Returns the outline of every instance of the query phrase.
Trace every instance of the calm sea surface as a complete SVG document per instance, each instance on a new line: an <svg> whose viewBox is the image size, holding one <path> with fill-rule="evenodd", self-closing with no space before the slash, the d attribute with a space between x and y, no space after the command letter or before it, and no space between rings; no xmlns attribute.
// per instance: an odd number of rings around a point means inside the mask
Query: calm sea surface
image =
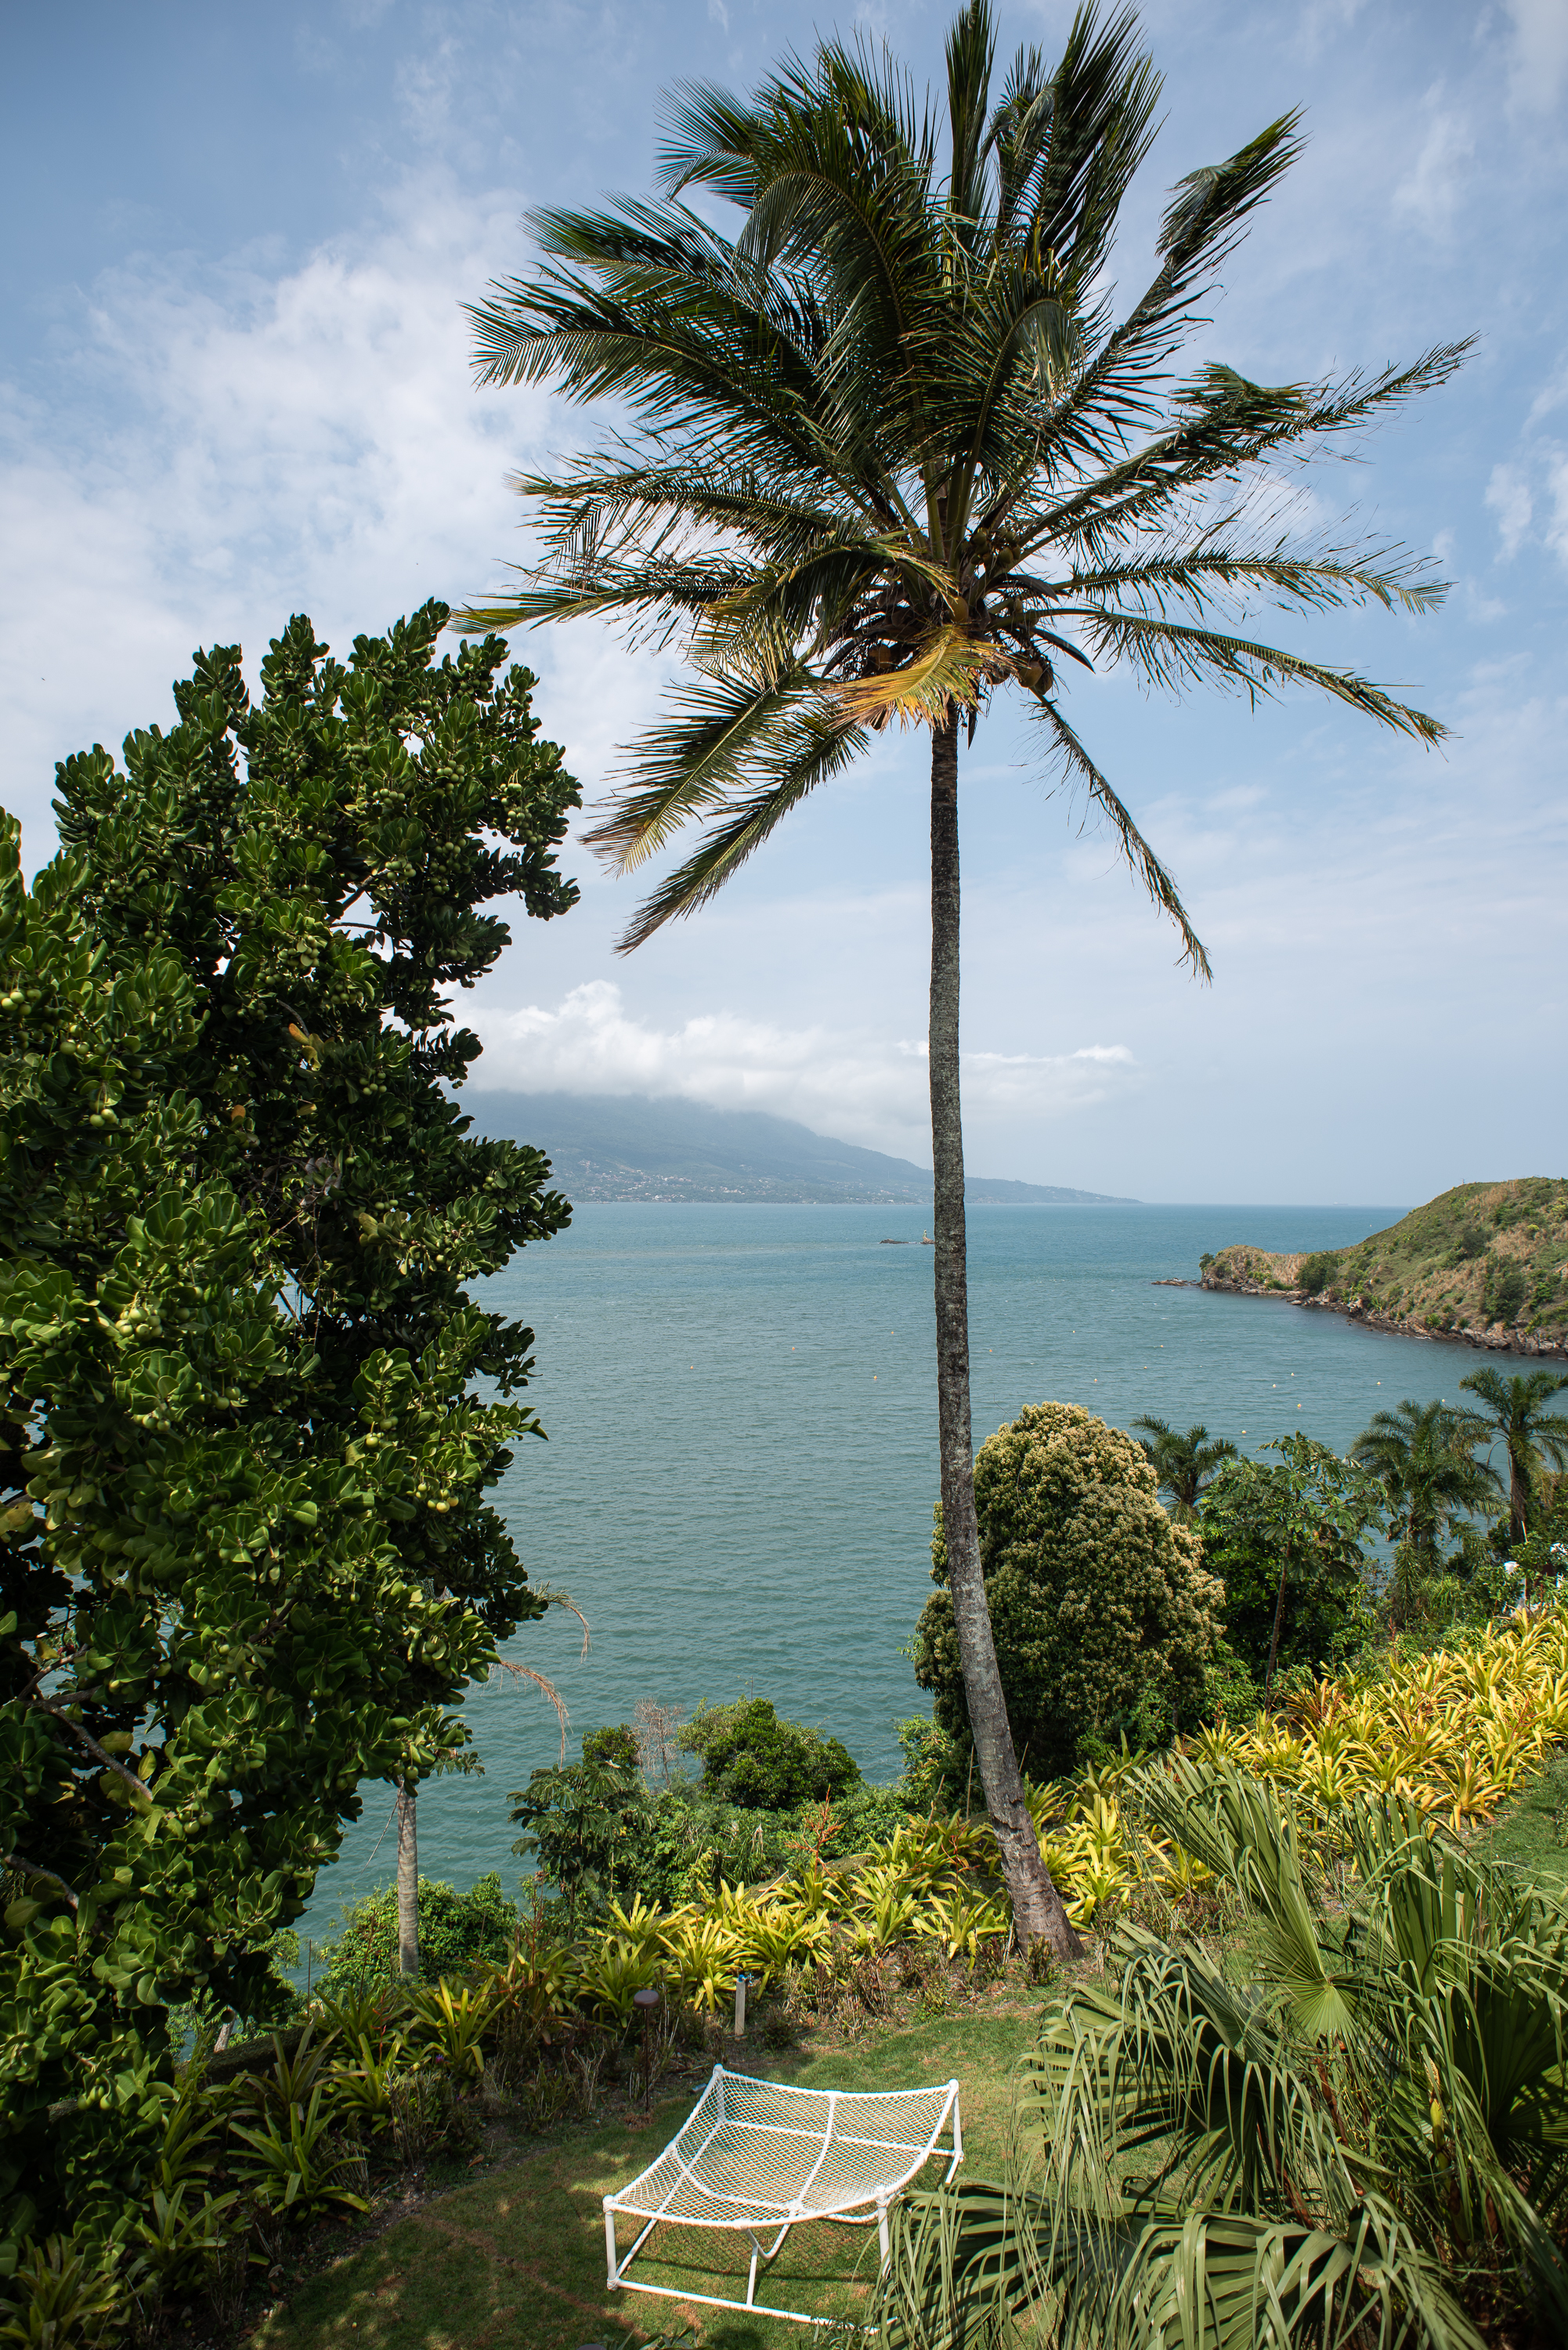
<svg viewBox="0 0 1568 2350"><path fill-rule="evenodd" d="M550 1439L522 1443L500 1496L532 1578L568 1590L590 1622L592 1648L560 1611L520 1633L508 1653L550 1676L571 1711L571 1737L628 1716L640 1697L691 1708L752 1691L843 1738L870 1777L889 1778L898 1766L894 1721L924 1707L902 1648L929 1592L929 1536L937 1485L931 1250L919 1246L920 1211L903 1209L625 1203L579 1206L569 1232L517 1257L486 1301L535 1328L538 1376L529 1392ZM977 1445L1027 1402L1077 1401L1121 1427L1146 1411L1255 1447L1296 1427L1342 1451L1384 1403L1453 1396L1476 1358L1465 1348L1370 1333L1327 1313L1150 1285L1162 1276L1195 1277L1199 1253L1242 1240L1268 1249L1346 1245L1398 1219L1402 1208L1122 1207L972 1208L969 1220L974 1430ZM554 1714L538 1694L508 1679L472 1694L467 1712L487 1775L427 1782L419 1804L421 1872L464 1886L492 1867L515 1890L506 1794L560 1752ZM371 1785L337 1866L324 1873L300 1932L318 1940L331 1931L341 1903L392 1876L391 1792Z"/></svg>

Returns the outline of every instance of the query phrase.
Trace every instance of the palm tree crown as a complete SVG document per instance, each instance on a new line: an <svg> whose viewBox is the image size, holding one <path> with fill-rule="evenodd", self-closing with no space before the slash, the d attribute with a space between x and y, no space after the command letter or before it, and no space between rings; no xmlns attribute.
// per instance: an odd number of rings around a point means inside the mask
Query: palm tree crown
<svg viewBox="0 0 1568 2350"><path fill-rule="evenodd" d="M1369 377L1269 388L1214 364L1177 383L1169 369L1244 222L1299 151L1295 117L1278 119L1229 160L1182 180L1165 215L1154 282L1117 324L1101 290L1121 200L1152 141L1160 86L1127 11L1106 25L1082 7L1056 68L1023 49L993 106L992 12L975 0L948 37L948 140L890 59L827 41L810 65L793 60L747 104L705 85L682 89L663 150L664 200L530 218L550 264L472 308L481 381L555 380L577 400L618 399L633 424L559 477L520 480L540 513L545 556L520 594L464 616L485 625L607 613L661 643L682 636L696 674L641 745L595 840L622 868L637 867L695 818L708 832L643 906L624 943L708 899L807 792L842 770L894 712L940 725L956 704L971 713L1004 681L1023 687L1055 757L1101 807L1199 967L1206 967L1168 877L1068 721L1065 686L1118 660L1170 691L1201 679L1257 695L1307 683L1428 742L1444 730L1367 681L1211 624L1254 596L1297 611L1367 598L1419 611L1444 592L1422 564L1387 547L1294 546L1248 524L1241 484L1444 379L1465 348L1449 345ZM691 186L711 188L742 213L740 235L727 240L679 198Z"/></svg>
<svg viewBox="0 0 1568 2350"><path fill-rule="evenodd" d="M1209 1478L1223 1461L1239 1457L1236 1445L1229 1440L1210 1440L1205 1425L1198 1424L1183 1432L1173 1430L1163 1419L1144 1415L1134 1419L1132 1426L1147 1433L1138 1440L1158 1477L1160 1492L1168 1493L1175 1503L1178 1521L1188 1523L1196 1515L1197 1503Z"/></svg>
<svg viewBox="0 0 1568 2350"><path fill-rule="evenodd" d="M1485 1429L1476 1418L1437 1400L1424 1406L1406 1398L1394 1410L1378 1411L1352 1447L1352 1456L1376 1476L1387 1493L1397 1523L1428 1572L1436 1569L1438 1542L1458 1518L1496 1498L1500 1482L1491 1469L1475 1460L1471 1447Z"/></svg>
<svg viewBox="0 0 1568 2350"><path fill-rule="evenodd" d="M688 84L670 110L658 199L531 216L544 264L472 309L482 382L553 381L576 401L616 401L621 428L558 473L522 478L539 526L539 558L515 594L462 617L487 626L600 615L638 641L681 645L691 666L588 839L623 872L667 850L689 824L701 834L632 919L624 949L708 900L810 791L841 773L893 717L929 726L932 920L929 1033L940 1455L944 1536L975 1752L1021 1938L1077 1947L1044 1867L1012 1743L986 1606L974 1504L960 1074L959 737L1002 686L1020 688L1055 768L1097 807L1200 975L1209 964L1171 878L1071 723L1065 687L1118 662L1171 693L1205 681L1256 697L1304 683L1427 743L1444 730L1365 678L1254 640L1241 618L1258 597L1297 612L1366 600L1420 612L1444 592L1425 565L1393 546L1292 542L1263 513L1275 463L1334 442L1451 372L1460 345L1367 377L1267 388L1220 364L1174 371L1218 269L1299 147L1295 117L1278 119L1229 160L1182 179L1164 216L1153 283L1118 322L1105 286L1119 205L1153 139L1160 87L1132 15L1080 7L1056 65L1025 47L993 99L994 32L989 0L971 0L948 34L945 105L933 108L888 55L831 40L784 65L748 100ZM726 237L684 198L694 188L735 208L737 233Z"/></svg>
<svg viewBox="0 0 1568 2350"><path fill-rule="evenodd" d="M1493 1440L1502 1441L1508 1461L1511 1536L1517 1543L1527 1531L1537 1469L1542 1458L1560 1472L1568 1465L1568 1416L1545 1411L1547 1400L1568 1387L1568 1374L1542 1369L1507 1378L1489 1366L1459 1382L1462 1388L1476 1395L1488 1409L1477 1417Z"/></svg>

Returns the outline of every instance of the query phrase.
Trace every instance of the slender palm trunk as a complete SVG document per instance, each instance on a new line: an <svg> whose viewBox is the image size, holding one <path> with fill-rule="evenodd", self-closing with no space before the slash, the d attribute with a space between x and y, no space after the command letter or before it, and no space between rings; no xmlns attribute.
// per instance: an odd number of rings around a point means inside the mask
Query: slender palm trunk
<svg viewBox="0 0 1568 2350"><path fill-rule="evenodd" d="M933 733L931 783L932 944L929 1018L929 1072L934 1170L935 1285L941 1503L950 1590L975 1754L1021 1945L1043 1940L1062 1956L1078 1956L1082 1949L1046 1868L1030 1815L1006 1711L981 1573L974 1493L970 1385L965 1211L960 1065L960 965L961 905L957 787L959 716Z"/></svg>
<svg viewBox="0 0 1568 2350"><path fill-rule="evenodd" d="M399 1964L401 1974L416 1978L420 1971L418 1914L417 1792L414 1781L404 1779L399 1781L397 1803L398 1844L397 1885Z"/></svg>
<svg viewBox="0 0 1568 2350"><path fill-rule="evenodd" d="M1511 1542L1521 1543L1526 1535L1531 1496L1528 1452L1516 1440L1507 1444L1510 1471Z"/></svg>

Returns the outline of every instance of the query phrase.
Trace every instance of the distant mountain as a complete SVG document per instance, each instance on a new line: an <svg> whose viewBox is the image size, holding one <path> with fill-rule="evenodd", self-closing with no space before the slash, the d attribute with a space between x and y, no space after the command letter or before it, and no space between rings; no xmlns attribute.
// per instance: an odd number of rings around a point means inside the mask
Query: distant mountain
<svg viewBox="0 0 1568 2350"><path fill-rule="evenodd" d="M550 1156L556 1183L575 1201L802 1201L930 1205L932 1175L911 1162L816 1134L803 1125L763 1113L721 1111L680 1099L465 1091L460 1102L480 1133L532 1143ZM1091 1191L970 1177L965 1193L970 1203L1129 1204Z"/></svg>

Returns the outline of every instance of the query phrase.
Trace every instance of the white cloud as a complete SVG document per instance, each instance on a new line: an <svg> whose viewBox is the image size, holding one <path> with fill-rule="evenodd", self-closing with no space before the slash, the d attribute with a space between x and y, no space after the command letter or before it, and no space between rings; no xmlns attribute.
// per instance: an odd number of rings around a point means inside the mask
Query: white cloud
<svg viewBox="0 0 1568 2350"><path fill-rule="evenodd" d="M1568 566L1568 452L1557 446L1549 452L1547 467L1548 485L1553 501L1552 520L1546 532L1547 540L1562 562Z"/></svg>
<svg viewBox="0 0 1568 2350"><path fill-rule="evenodd" d="M1512 34L1510 59L1510 99L1514 108L1542 114L1555 104L1568 71L1568 10L1560 0L1505 0Z"/></svg>
<svg viewBox="0 0 1568 2350"><path fill-rule="evenodd" d="M278 272L255 255L203 274L177 261L125 267L101 278L69 328L58 405L0 382L0 536L9 556L0 584L0 691L8 717L0 754L0 802L23 816L30 859L50 852L47 803L54 760L99 738L116 745L130 726L170 721L169 686L198 643L242 641L249 671L292 611L307 610L337 651L434 595L457 605L494 587L520 551L521 508L505 485L509 469L540 453L551 408L540 390L474 394L462 303L521 258L514 196L462 202L437 174L404 183L374 229L325 244L294 269ZM657 665L611 653L598 630L520 643L521 655L564 687L540 701L548 733L570 742L576 769L590 785L653 693Z"/></svg>
<svg viewBox="0 0 1568 2350"><path fill-rule="evenodd" d="M1395 210L1412 218L1430 234L1440 234L1449 228L1460 197L1467 166L1475 151L1475 138L1467 117L1440 107L1441 85L1436 85L1427 96L1430 118L1427 134L1416 162L1394 191Z"/></svg>
<svg viewBox="0 0 1568 2350"><path fill-rule="evenodd" d="M486 1049L474 1083L484 1088L671 1096L728 1109L758 1109L794 1118L842 1138L899 1149L919 1147L928 1121L925 1045L818 1025L795 1029L728 1012L701 1014L665 1029L627 1012L618 985L597 980L570 990L555 1011L535 1006L504 1012L476 1003L469 1015ZM981 1053L964 1055L965 1105L978 1115L1012 1110L1059 1115L1090 1107L1137 1079L1137 1058L1125 1045L1093 1045L1059 1056Z"/></svg>
<svg viewBox="0 0 1568 2350"><path fill-rule="evenodd" d="M1501 558L1506 562L1516 556L1531 521L1533 505L1530 489L1517 467L1501 463L1493 467L1485 494L1485 506L1498 515Z"/></svg>

